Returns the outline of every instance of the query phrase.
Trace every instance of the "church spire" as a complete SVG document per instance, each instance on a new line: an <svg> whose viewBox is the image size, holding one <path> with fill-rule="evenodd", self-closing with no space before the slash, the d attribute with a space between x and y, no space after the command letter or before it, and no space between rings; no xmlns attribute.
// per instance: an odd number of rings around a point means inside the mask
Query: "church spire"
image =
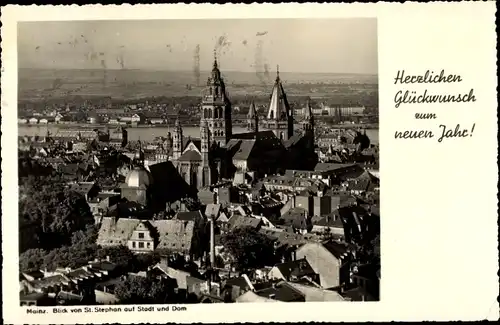
<svg viewBox="0 0 500 325"><path fill-rule="evenodd" d="M213 69L218 69L217 55L215 47L213 51L214 55L214 58Z"/></svg>
<svg viewBox="0 0 500 325"><path fill-rule="evenodd" d="M178 117L176 118L173 137L173 157L174 159L178 159L181 155L183 147L183 134L182 129L180 125Z"/></svg>
<svg viewBox="0 0 500 325"><path fill-rule="evenodd" d="M270 120L285 120L289 113L290 109L279 75L279 65L277 68L277 74L275 82L273 88L270 101L268 114L267 118Z"/></svg>
<svg viewBox="0 0 500 325"><path fill-rule="evenodd" d="M250 105L249 110L247 117L250 118L254 118L257 114L255 106L253 99Z"/></svg>
<svg viewBox="0 0 500 325"><path fill-rule="evenodd" d="M259 123L258 118L258 114L253 99L250 105L249 110L247 117L247 129L250 131L258 133L258 124Z"/></svg>
<svg viewBox="0 0 500 325"><path fill-rule="evenodd" d="M313 114L312 109L311 102L310 98L308 98L306 104L306 105L303 110L303 113L304 119L309 119L313 118Z"/></svg>
<svg viewBox="0 0 500 325"><path fill-rule="evenodd" d="M210 137L224 146L229 140L232 134L231 111L231 104L226 92L224 80L219 69L219 65L217 59L217 52L214 48L214 58L212 71L207 83L207 88L203 91L201 120L206 120L211 123L207 123L210 133Z"/></svg>

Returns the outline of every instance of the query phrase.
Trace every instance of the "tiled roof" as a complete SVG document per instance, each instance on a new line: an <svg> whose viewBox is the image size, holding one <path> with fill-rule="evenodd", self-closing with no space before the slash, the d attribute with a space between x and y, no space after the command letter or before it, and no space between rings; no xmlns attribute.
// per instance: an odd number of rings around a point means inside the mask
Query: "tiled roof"
<svg viewBox="0 0 500 325"><path fill-rule="evenodd" d="M201 139L198 138L186 137L184 135L183 140L184 146L183 150L190 144L188 143L193 143L198 150L199 151L201 151Z"/></svg>
<svg viewBox="0 0 500 325"><path fill-rule="evenodd" d="M251 291L249 291L236 298L236 302L238 303L253 302L277 302L279 301L260 296Z"/></svg>
<svg viewBox="0 0 500 325"><path fill-rule="evenodd" d="M227 286L235 286L240 288L245 291L250 289L250 286L245 277L241 276L239 277L235 277L225 280L224 285Z"/></svg>
<svg viewBox="0 0 500 325"><path fill-rule="evenodd" d="M94 273L84 270L86 269L80 268L69 272L65 275L71 279L78 279L94 277Z"/></svg>
<svg viewBox="0 0 500 325"><path fill-rule="evenodd" d="M89 264L93 269L100 271L106 271L110 272L115 270L117 266L117 265L111 262L105 261L94 261L89 263Z"/></svg>
<svg viewBox="0 0 500 325"><path fill-rule="evenodd" d="M170 278L175 279L177 283L177 286L182 289L187 289L188 283L187 279L190 277L190 273L180 270L178 270L168 266L164 261L158 263L153 267L160 270L164 273L164 274Z"/></svg>
<svg viewBox="0 0 500 325"><path fill-rule="evenodd" d="M330 242L322 244L324 248L326 248L331 254L337 258L340 258L349 252L348 246L341 243L338 243L334 241L330 241Z"/></svg>
<svg viewBox="0 0 500 325"><path fill-rule="evenodd" d="M314 170L317 171L332 171L338 169L340 169L353 166L357 164L349 164L329 163L319 163L315 166Z"/></svg>
<svg viewBox="0 0 500 325"><path fill-rule="evenodd" d="M45 298L48 296L44 293L39 293L36 292L28 294L25 295L21 293L20 294L20 300L23 301L37 301Z"/></svg>
<svg viewBox="0 0 500 325"><path fill-rule="evenodd" d="M179 220L188 221L198 222L202 220L204 220L204 218L200 211L196 210L198 211L187 211L177 212L177 213L174 218L175 219Z"/></svg>
<svg viewBox="0 0 500 325"><path fill-rule="evenodd" d="M69 283L70 279L63 275L59 274L57 275L50 276L42 279L32 281L31 284L34 288L46 288L55 285L59 285L63 283Z"/></svg>
<svg viewBox="0 0 500 325"><path fill-rule="evenodd" d="M344 298L338 293L334 291L322 289L307 285L291 282L287 283L296 290L300 292L305 296L306 302L314 301L318 302L331 301L344 301Z"/></svg>
<svg viewBox="0 0 500 325"><path fill-rule="evenodd" d="M295 276L300 277L307 275L313 274L315 273L309 264L306 259L298 259L300 260L291 261L275 265L276 268L278 268L282 275L287 279L291 276Z"/></svg>
<svg viewBox="0 0 500 325"><path fill-rule="evenodd" d="M64 291L60 291L57 295L56 298L57 300L72 301L81 301L83 300L83 296L73 293Z"/></svg>
<svg viewBox="0 0 500 325"><path fill-rule="evenodd" d="M290 148L298 143L303 137L304 136L300 131L296 130L295 129L293 136L288 139L284 142L284 144L286 148Z"/></svg>
<svg viewBox="0 0 500 325"><path fill-rule="evenodd" d="M343 224L341 219L339 218L335 218L332 216L326 216L318 217L320 216L316 216L311 219L313 225L319 226L330 227L343 228Z"/></svg>
<svg viewBox="0 0 500 325"><path fill-rule="evenodd" d="M229 226L233 231L233 229L247 227L256 228L261 224L261 220L256 218L242 216L238 214L234 214L228 221Z"/></svg>
<svg viewBox="0 0 500 325"><path fill-rule="evenodd" d="M91 182L80 182L76 184L74 184L71 186L71 190L83 194L88 194L90 190L94 187L95 183Z"/></svg>
<svg viewBox="0 0 500 325"><path fill-rule="evenodd" d="M97 242L100 245L126 245L134 230L141 221L137 219L120 218L114 222L114 218L104 217L101 222L101 226L99 230Z"/></svg>
<svg viewBox="0 0 500 325"><path fill-rule="evenodd" d="M175 250L180 251L189 251L191 248L191 243L194 231L194 221L189 221L177 220L157 220L148 222L149 225L155 227L159 237L158 248ZM105 217L102 221L98 236L97 243L101 245L126 245L128 241L131 237L135 229L142 221L138 219L133 219L119 218L114 224L113 218Z"/></svg>
<svg viewBox="0 0 500 325"><path fill-rule="evenodd" d="M235 154L234 153L233 159L238 160L247 160L251 154L255 146L256 140L240 140L239 143L239 147Z"/></svg>
<svg viewBox="0 0 500 325"><path fill-rule="evenodd" d="M285 282L279 282L275 287L269 288L264 289L256 292L257 295L267 298L285 302L294 301L305 301L305 296L297 290L292 287Z"/></svg>
<svg viewBox="0 0 500 325"><path fill-rule="evenodd" d="M189 221L177 220L157 220L152 222L153 226L155 226L157 230L159 237L159 242L157 247L161 249L168 249L172 250L185 252L190 251L193 237L194 233L194 221Z"/></svg>
<svg viewBox="0 0 500 325"><path fill-rule="evenodd" d="M206 206L205 213L205 214L208 218L209 216L218 217L218 215L221 209L221 205L219 204L218 204L211 203Z"/></svg>
<svg viewBox="0 0 500 325"><path fill-rule="evenodd" d="M180 161L201 161L201 155L197 152L194 150L188 150L177 159Z"/></svg>
<svg viewBox="0 0 500 325"><path fill-rule="evenodd" d="M307 212L308 211L303 208L299 207L295 207L290 209L284 214L280 217L284 222L284 224L288 226L292 226L299 229L307 229L307 221L308 217Z"/></svg>
<svg viewBox="0 0 500 325"><path fill-rule="evenodd" d="M346 291L342 293L342 296L346 298L351 301L376 301L376 300L372 295L362 288L361 287L357 287Z"/></svg>

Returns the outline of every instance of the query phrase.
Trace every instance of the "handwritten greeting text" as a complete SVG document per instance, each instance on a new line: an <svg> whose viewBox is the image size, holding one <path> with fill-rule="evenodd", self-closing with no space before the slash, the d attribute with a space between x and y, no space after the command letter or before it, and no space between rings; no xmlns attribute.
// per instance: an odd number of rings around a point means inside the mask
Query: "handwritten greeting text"
<svg viewBox="0 0 500 325"><path fill-rule="evenodd" d="M422 90L401 89L396 92L394 99L395 108L398 108L404 104L433 104L438 103L442 104L455 103L468 103L477 101L474 93L474 89L471 88L463 92L451 93L441 93L426 89ZM430 139L435 137L434 134L440 134L437 138L439 144L445 139L472 137L475 126L474 122L470 128L465 128L459 124L451 127L443 124L436 125L438 130L411 130L395 131L395 139ZM411 75L406 73L405 70L398 70L394 80L394 84L428 84L433 87L437 87L438 84L461 83L463 80L462 76L457 74L447 74L444 69L437 73L428 69L423 75ZM437 119L436 113L424 113L418 112L414 115L416 120L429 119Z"/></svg>

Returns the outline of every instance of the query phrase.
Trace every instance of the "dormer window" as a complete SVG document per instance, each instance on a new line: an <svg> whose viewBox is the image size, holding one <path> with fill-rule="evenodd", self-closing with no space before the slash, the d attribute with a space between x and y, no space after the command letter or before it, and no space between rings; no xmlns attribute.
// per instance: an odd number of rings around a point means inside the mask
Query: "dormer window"
<svg viewBox="0 0 500 325"><path fill-rule="evenodd" d="M144 239L144 233L140 232L139 234L138 232L138 238L140 239Z"/></svg>

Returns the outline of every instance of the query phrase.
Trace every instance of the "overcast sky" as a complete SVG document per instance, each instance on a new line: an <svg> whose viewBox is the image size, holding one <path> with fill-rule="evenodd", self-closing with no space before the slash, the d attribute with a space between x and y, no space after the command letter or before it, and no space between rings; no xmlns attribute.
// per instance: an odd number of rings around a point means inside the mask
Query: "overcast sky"
<svg viewBox="0 0 500 325"><path fill-rule="evenodd" d="M265 67L275 72L277 64L283 72L313 72L377 74L377 23L375 18L350 19L250 19L228 20L160 20L29 22L18 23L18 46L19 68L101 68L118 69L122 67L132 69L175 70L193 70L196 48L199 44L199 65L201 71L210 69L216 47L222 70L230 71L254 71Z"/></svg>

